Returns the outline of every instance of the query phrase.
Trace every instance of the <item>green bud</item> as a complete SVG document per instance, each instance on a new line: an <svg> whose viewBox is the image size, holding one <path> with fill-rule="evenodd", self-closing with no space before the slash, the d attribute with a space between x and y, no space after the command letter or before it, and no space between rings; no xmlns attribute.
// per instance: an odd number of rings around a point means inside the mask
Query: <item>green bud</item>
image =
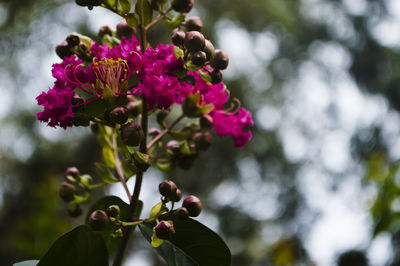
<svg viewBox="0 0 400 266"><path fill-rule="evenodd" d="M118 218L120 214L120 209L118 205L112 205L107 208L106 213L109 218Z"/></svg>
<svg viewBox="0 0 400 266"><path fill-rule="evenodd" d="M72 203L71 201L69 205L68 203L68 212L70 216L75 218L81 215L82 213L82 209L80 205L75 203L75 202L72 201Z"/></svg>

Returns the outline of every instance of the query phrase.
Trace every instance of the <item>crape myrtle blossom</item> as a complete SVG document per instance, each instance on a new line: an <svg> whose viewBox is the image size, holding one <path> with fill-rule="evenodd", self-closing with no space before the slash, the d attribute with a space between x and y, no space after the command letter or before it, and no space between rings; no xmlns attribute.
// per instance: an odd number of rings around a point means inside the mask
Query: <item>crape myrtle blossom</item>
<svg viewBox="0 0 400 266"><path fill-rule="evenodd" d="M193 76L195 80L195 85L178 79L177 74L184 72L183 61L181 57L177 58L174 53L174 46L160 44L155 49L150 47L142 54L139 48L139 44L135 37L128 40L123 38L120 44L110 48L107 44L100 45L94 42L89 50L93 56L93 61L85 65L83 61L75 56L65 57L62 63L53 64L52 76L56 79L53 87L46 92L42 92L37 98L38 105L42 105L45 109L37 114L39 120L53 127L59 126L65 129L72 125L71 120L74 116L74 108L99 99L103 99L108 95L145 95L150 109L168 109L173 103L182 104L188 95L200 93L200 105L212 105L213 109L209 113L214 122L214 129L218 135L223 136L232 135L236 147L243 147L251 138L251 133L245 127L253 125L251 114L242 107L234 113L223 109L229 99L229 95L226 90L225 85L221 82L214 85L203 80L199 72L188 72L187 75ZM89 98L84 103L74 104L73 98L82 93L89 94ZM128 86L128 81L133 75L137 75L139 83L133 86Z"/></svg>

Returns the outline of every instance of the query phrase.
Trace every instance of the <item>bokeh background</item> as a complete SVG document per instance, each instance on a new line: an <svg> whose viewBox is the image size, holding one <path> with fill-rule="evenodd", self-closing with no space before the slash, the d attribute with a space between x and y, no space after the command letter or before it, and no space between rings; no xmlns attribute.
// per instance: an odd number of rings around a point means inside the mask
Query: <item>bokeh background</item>
<svg viewBox="0 0 400 266"><path fill-rule="evenodd" d="M400 265L400 174L397 170L400 156L400 0L196 0L194 9L189 15L198 15L203 19L205 35L230 55L230 67L224 73L225 81L233 96L241 99L243 105L252 111L255 122L252 141L242 150L234 149L232 139L215 137L212 149L201 155L194 168L188 171L176 170L170 175L185 193L200 195L206 210L198 219L222 235L232 252L234 266L295 265ZM54 47L71 32L79 32L95 38L99 27L103 25L115 26L121 19L98 7L91 11L74 4L74 0L0 0L0 261L3 266L25 259L40 258L56 238L83 221L68 218L65 205L58 197L57 187L67 166L77 165L83 173L94 173L93 162L100 160L96 141L88 128L54 129L36 121L36 95L52 85L51 64L60 61L54 53ZM126 265L165 265L138 234L132 242ZM142 197L145 203L144 214L158 201L157 186L164 176L152 170L145 178ZM168 29L161 23L149 32L152 46L158 42L170 43ZM114 193L124 197L122 188L118 184L100 191L94 198L106 193Z"/></svg>

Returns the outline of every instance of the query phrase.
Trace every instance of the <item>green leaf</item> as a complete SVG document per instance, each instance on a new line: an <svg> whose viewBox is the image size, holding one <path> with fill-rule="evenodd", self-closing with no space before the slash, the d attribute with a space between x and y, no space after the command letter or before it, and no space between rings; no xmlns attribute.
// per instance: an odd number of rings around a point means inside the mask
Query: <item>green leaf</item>
<svg viewBox="0 0 400 266"><path fill-rule="evenodd" d="M97 235L86 225L82 225L65 234L56 240L55 242L40 261L38 266L72 266L70 265L79 266L108 266L108 254L106 246L103 239Z"/></svg>
<svg viewBox="0 0 400 266"><path fill-rule="evenodd" d="M27 260L29 261L24 261L17 263L13 264L13 266L33 266L38 265L36 264L40 261L36 260Z"/></svg>
<svg viewBox="0 0 400 266"><path fill-rule="evenodd" d="M155 217L152 219L148 221L155 220L158 216L158 215L162 213L166 209L163 204L164 203L160 202L154 206L153 207L151 210L149 217L150 218Z"/></svg>
<svg viewBox="0 0 400 266"><path fill-rule="evenodd" d="M98 118L102 118L103 117L106 110L106 106L103 100L99 99L91 102L84 105L84 111L85 113L93 116Z"/></svg>
<svg viewBox="0 0 400 266"><path fill-rule="evenodd" d="M139 19L138 14L134 13L129 13L129 14L125 16L125 19L128 25L135 28L138 27L139 23Z"/></svg>
<svg viewBox="0 0 400 266"><path fill-rule="evenodd" d="M88 224L89 217L92 212L99 209L105 211L111 205L118 205L120 209L120 220L124 221L128 221L129 211L129 205L122 200L118 197L114 196L107 196L100 199L91 206L87 214L86 219L86 224ZM107 249L110 254L116 251L120 245L121 239L119 238L115 238L111 236L118 228L110 223L104 231L94 232L99 235L103 238L106 245ZM136 213L136 217L139 217L143 206L143 202L139 201L139 205Z"/></svg>
<svg viewBox="0 0 400 266"><path fill-rule="evenodd" d="M170 240L166 241L166 239L160 247L156 248L156 250L167 262L169 266L190 266L194 265L203 266L227 266L231 265L231 255L229 249L223 240L213 231L202 224L192 219L181 220L173 219L174 227L176 232ZM151 243L151 239L153 232L154 222L140 225L139 227L146 240Z"/></svg>
<svg viewBox="0 0 400 266"><path fill-rule="evenodd" d="M172 30L176 28L182 23L185 21L186 16L187 15L183 13L179 13L179 14L175 16L172 20L166 19L164 19L164 21L167 27Z"/></svg>
<svg viewBox="0 0 400 266"><path fill-rule="evenodd" d="M78 195L74 195L74 199L75 203L80 204L89 202L91 198L91 196L90 192L85 192L82 196Z"/></svg>
<svg viewBox="0 0 400 266"><path fill-rule="evenodd" d="M174 130L170 132L170 134L174 140L182 141L187 139L192 135L192 131L188 128L184 127L186 128L184 128L180 130Z"/></svg>
<svg viewBox="0 0 400 266"><path fill-rule="evenodd" d="M153 11L151 7L149 2L146 0L138 0L135 11L139 16L143 24L144 27L152 21Z"/></svg>
<svg viewBox="0 0 400 266"><path fill-rule="evenodd" d="M115 161L114 154L112 149L107 147L103 147L102 152L102 157L104 162L107 167L111 168L115 168L116 166Z"/></svg>
<svg viewBox="0 0 400 266"><path fill-rule="evenodd" d="M154 231L151 239L151 245L155 248L159 247L164 241L163 239L158 238L156 234L155 233Z"/></svg>
<svg viewBox="0 0 400 266"><path fill-rule="evenodd" d="M104 3L112 8L115 8L117 5L117 0L105 0Z"/></svg>
<svg viewBox="0 0 400 266"><path fill-rule="evenodd" d="M159 159L158 161L157 159L156 166L160 171L165 173L166 172L170 172L172 169L172 163L167 159Z"/></svg>
<svg viewBox="0 0 400 266"><path fill-rule="evenodd" d="M124 14L128 14L131 9L131 5L130 0L119 0L120 7L119 9L120 13Z"/></svg>
<svg viewBox="0 0 400 266"><path fill-rule="evenodd" d="M176 58L184 57L184 50L177 46L174 46L174 54Z"/></svg>
<svg viewBox="0 0 400 266"><path fill-rule="evenodd" d="M95 162L95 165L97 174L102 180L104 182L108 184L111 184L119 182L119 178L118 180L112 173L104 164Z"/></svg>
<svg viewBox="0 0 400 266"><path fill-rule="evenodd" d="M204 70L200 70L199 73L202 79L206 82L211 83L212 80L210 75L205 71Z"/></svg>

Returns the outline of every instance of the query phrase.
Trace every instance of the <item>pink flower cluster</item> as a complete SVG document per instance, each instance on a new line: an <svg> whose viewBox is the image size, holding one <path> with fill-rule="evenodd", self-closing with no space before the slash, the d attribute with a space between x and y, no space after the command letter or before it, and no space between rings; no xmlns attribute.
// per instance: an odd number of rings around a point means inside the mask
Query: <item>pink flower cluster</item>
<svg viewBox="0 0 400 266"><path fill-rule="evenodd" d="M210 114L214 121L214 128L217 134L221 136L232 135L236 147L243 147L251 138L251 132L246 129L247 125L252 127L253 123L250 112L242 108L235 113L231 113L223 109L229 97L222 82L214 85L204 81L198 72L187 72L195 78L195 85L178 79L177 73L184 71L182 58L177 58L174 54L174 45L158 45L156 49L148 48L143 55L140 51L138 42L134 37L130 40L123 39L119 45L110 48L106 45L93 44L90 50L94 57L94 61L85 67L82 60L73 56L64 58L63 62L53 65L52 75L56 80L53 87L46 92L42 92L37 98L38 105L44 106L44 110L38 113L38 119L43 122L47 122L49 126L66 128L72 125L70 119L74 117L73 108L81 105L74 105L72 99L76 93L84 92L93 96L87 102L103 98L104 89L109 89L116 95L132 94L145 96L151 109L165 109L176 103L181 104L189 94L201 93L201 104L207 105L212 103L213 109ZM128 82L133 75L137 75L140 81L137 85L129 87Z"/></svg>

